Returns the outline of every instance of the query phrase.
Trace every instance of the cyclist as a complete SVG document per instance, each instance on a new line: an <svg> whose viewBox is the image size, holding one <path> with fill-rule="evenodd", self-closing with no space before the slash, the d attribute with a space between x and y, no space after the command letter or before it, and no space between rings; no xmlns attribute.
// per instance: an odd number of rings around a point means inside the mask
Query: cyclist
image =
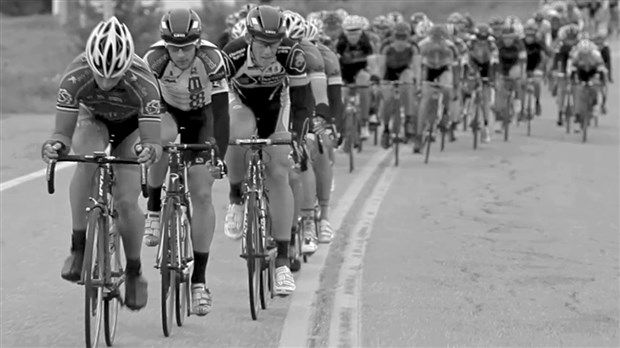
<svg viewBox="0 0 620 348"><path fill-rule="evenodd" d="M288 38L298 43L305 53L306 61L306 66L313 98L308 98L308 104L309 114L315 113L312 121L314 134L304 135L310 156L308 169L299 175L292 174L290 180L296 200L299 204L302 223L302 235L304 240L301 249L303 253L313 254L318 248L318 237L316 233L316 228L314 214L318 181L325 178L314 171L313 163L318 160L319 154L316 137L324 137L326 129L326 120L329 114L327 91L327 78L325 72L325 64L319 49L306 38L306 20L297 13L288 10L283 12L285 25ZM293 127L297 129L303 128L303 125ZM326 152L321 160L326 161ZM328 183L331 184L331 177ZM295 217L293 221L298 221Z"/></svg>
<svg viewBox="0 0 620 348"><path fill-rule="evenodd" d="M291 108L291 117L297 120L294 124L302 123L308 116L307 103L308 81L304 51L295 42L287 38L282 11L272 6L262 5L251 9L246 18L247 33L245 37L234 40L227 44L223 50L227 57L232 89L230 98L231 139L246 138L254 134L261 138L275 138L290 137L289 128L289 104ZM287 295L295 291L295 283L290 268L288 253L291 234L294 201L289 181L289 148L277 146L263 150L270 160L266 162L266 184L269 190L270 213L272 224L272 235L276 243L277 251L274 292L280 295ZM230 184L230 204L226 215L225 234L230 238L237 240L241 238L243 221L242 188L246 164L245 149L232 147L227 152L228 175ZM300 129L295 129L298 135L302 133Z"/></svg>
<svg viewBox="0 0 620 348"><path fill-rule="evenodd" d="M350 15L345 18L342 26L344 31L340 36L336 45L336 52L339 56L343 80L345 84L355 84L363 87L358 89L360 100L360 120L362 125L361 134L362 139L368 138L369 134L367 123L369 114L371 97L369 88L371 79L371 75L367 70L370 57L374 54L373 47L367 35L363 30L364 25L364 21L362 17L354 15Z"/></svg>
<svg viewBox="0 0 620 348"><path fill-rule="evenodd" d="M427 37L421 41L419 45L421 57L421 73L422 93L419 112L418 113L418 124L416 128L416 135L414 138L414 152L420 154L421 150L424 128L428 120L434 118L435 115L429 115L429 106L430 100L434 92L427 83L432 82L440 82L444 97L443 100L444 106L444 110L449 110L450 103L456 95L457 88L459 81L457 50L454 44L449 39L449 35L446 25L435 25L430 30Z"/></svg>
<svg viewBox="0 0 620 348"><path fill-rule="evenodd" d="M178 132L181 136L181 143L202 143L215 137L219 151L219 156L224 157L227 147L229 131L228 96L228 86L224 59L219 49L213 44L205 40L201 40L202 26L201 20L195 11L186 9L174 9L165 14L160 23L161 41L153 44L144 57L158 81L167 111L175 121L176 125L166 125L162 137L165 142L173 142ZM215 226L215 213L212 201L212 188L215 178L210 174L207 166L196 165L189 168L187 180L192 204L192 243L194 250L194 265L192 277L192 311L201 316L209 313L212 306L211 292L206 286L206 268ZM161 159L149 172L149 194L145 227L145 245L154 247L160 243L160 219L162 187L168 167L168 155L164 153Z"/></svg>
<svg viewBox="0 0 620 348"><path fill-rule="evenodd" d="M564 74L565 78L556 78L557 94L558 118L557 122L558 126L563 126L563 108L565 100L567 84L566 73L567 64L572 48L576 45L580 38L581 32L578 26L574 24L570 24L561 28L558 34L558 40L554 55L554 62L553 67L554 75L557 76Z"/></svg>
<svg viewBox="0 0 620 348"><path fill-rule="evenodd" d="M491 27L487 23L482 23L477 25L474 31L474 37L469 44L469 55L468 64L465 65L463 76L467 77L478 76L482 79L486 79L491 82L494 81L494 70L498 63L498 50L493 36ZM492 90L488 83L483 92L486 96L485 100L487 104L482 107L485 126L482 130L482 141L486 143L490 142L491 138L489 128L493 129L494 123L494 115L490 112L490 108L492 95Z"/></svg>
<svg viewBox="0 0 620 348"><path fill-rule="evenodd" d="M319 29L309 22L306 31L306 38L318 48L325 64L325 72L327 80L327 95L329 103L329 112L326 119L326 134L332 141L324 142L325 152L323 156L319 156L317 161L313 162L315 173L319 173L317 180L317 196L320 209L319 234L318 239L319 243L329 243L333 238L333 229L329 221L329 206L331 195L331 188L334 177L333 172L334 143L333 139L337 137L337 129L342 129L342 114L344 107L342 100L342 80L339 62L336 54L327 47L319 42Z"/></svg>
<svg viewBox="0 0 620 348"><path fill-rule="evenodd" d="M550 49L545 43L545 42L539 39L537 26L533 18L526 23L524 27L524 37L523 41L527 56L526 65L526 74L528 78L533 78L534 80L535 110L535 114L539 117L541 114L540 94L541 84L541 80L545 66L545 57L547 57L551 54ZM524 116L522 112L521 116Z"/></svg>
<svg viewBox="0 0 620 348"><path fill-rule="evenodd" d="M552 42L551 31L551 24L545 17L544 13L540 10L534 13L533 19L537 29L538 40L544 42L547 47L550 47Z"/></svg>
<svg viewBox="0 0 620 348"><path fill-rule="evenodd" d="M613 78L611 62L611 52L608 42L607 44L606 39L605 34L599 33L593 36L592 41L597 45L606 68L607 74L607 80L609 83L613 83ZM608 92L606 85L601 87L601 94L602 98L601 103L601 113L605 115L607 110L606 109L607 92Z"/></svg>
<svg viewBox="0 0 620 348"><path fill-rule="evenodd" d="M501 34L504 27L505 19L499 16L494 16L490 19L489 24L490 28L491 27L494 38L497 43L501 38Z"/></svg>
<svg viewBox="0 0 620 348"><path fill-rule="evenodd" d="M521 98L520 88L525 72L525 66L527 55L522 41L523 29L518 20L508 17L505 25L501 33L501 38L498 42L498 66L496 70L499 78L497 86L497 93L494 108L496 119L500 119L508 122L512 121L508 117L509 108L514 108L514 110L521 110L520 102ZM513 105L508 105L508 99L509 95L512 91L516 92ZM499 128L495 132L502 132Z"/></svg>
<svg viewBox="0 0 620 348"><path fill-rule="evenodd" d="M586 113L589 107L594 106L596 99L596 94L593 96L587 96L584 88L578 82L590 83L597 76L602 86L605 86L607 73L604 63L599 50L595 44L589 40L585 39L579 42L571 51L567 69L567 74L570 80L573 85L572 90L574 94L575 106L576 113L575 122L582 123L581 117ZM584 102L589 100L593 105L586 105ZM575 132L579 131L576 127Z"/></svg>
<svg viewBox="0 0 620 348"><path fill-rule="evenodd" d="M161 155L161 128L162 110L157 82L150 72L146 63L134 53L134 43L127 27L119 22L115 16L94 27L87 41L85 52L78 55L68 67L61 80L58 92L55 128L50 140L45 141L42 147L42 157L46 161L57 158L59 154L68 154L71 148L77 154L91 154L95 151L101 151L110 143L114 157L134 157L134 145L141 141L142 148L138 156L138 161L149 165L157 161ZM125 305L132 310L139 310L146 305L148 297L148 282L142 275L140 255L144 220L138 204L140 170L133 166L118 166L115 171L114 201L118 211L117 228L122 237L126 258ZM61 274L63 279L73 282L80 281L84 256L86 224L85 214L92 188L92 179L95 174L95 165L78 163L70 185L70 200L72 215L72 235L71 254L65 261Z"/></svg>
<svg viewBox="0 0 620 348"><path fill-rule="evenodd" d="M581 11L577 8L573 0L566 1L566 8L564 25L571 24L576 24L580 30L584 30L584 21L582 17Z"/></svg>
<svg viewBox="0 0 620 348"><path fill-rule="evenodd" d="M385 81L399 81L410 84L414 83L419 76L419 70L420 58L418 46L410 42L411 30L409 23L405 22L395 23L393 35L393 41L383 48L382 53L384 65L381 67L384 72L383 77ZM389 127L390 119L394 117L400 117L400 110L395 114L390 112L394 102L392 92L392 86L383 86L383 102L380 112L381 118L384 123L384 129L381 142L384 148L388 148L390 139L390 131ZM413 97L415 91L412 85L403 85L399 87L400 91L400 104L398 107L402 105L405 111L406 122L405 129L408 136L415 134L414 125L415 118ZM399 129L394 129L394 132L398 137Z"/></svg>

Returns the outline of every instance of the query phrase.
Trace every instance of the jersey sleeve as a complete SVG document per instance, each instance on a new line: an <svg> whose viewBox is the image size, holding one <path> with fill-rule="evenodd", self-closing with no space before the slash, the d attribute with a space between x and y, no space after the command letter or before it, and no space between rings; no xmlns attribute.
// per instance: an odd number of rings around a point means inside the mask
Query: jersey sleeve
<svg viewBox="0 0 620 348"><path fill-rule="evenodd" d="M292 45L283 45L278 48L279 57L283 57L284 62L283 66L288 76L290 85L291 87L302 86L308 84L307 66L306 57L304 52L299 44L295 43Z"/></svg>
<svg viewBox="0 0 620 348"><path fill-rule="evenodd" d="M155 77L150 71L147 64L140 58L136 56L132 66L126 75L130 82L129 84L133 89L134 95L138 98L140 105L138 117L141 142L159 144L161 141L161 118L163 111L160 92L158 83Z"/></svg>
<svg viewBox="0 0 620 348"><path fill-rule="evenodd" d="M163 44L163 41L161 41L151 46L144 56L143 60L145 61L151 71L157 79L161 78L166 67L170 60L168 52Z"/></svg>
<svg viewBox="0 0 620 348"><path fill-rule="evenodd" d="M203 39L203 45L198 52L198 57L203 61L208 72L209 79L213 87L211 95L214 95L220 93L226 93L229 91L227 82L228 74L228 70L224 56L220 50L214 45Z"/></svg>
<svg viewBox="0 0 620 348"><path fill-rule="evenodd" d="M86 57L82 54L74 59L66 69L60 81L57 96L56 107L58 111L73 112L78 112L79 108L79 102L80 94L87 84L92 78L92 72L86 61Z"/></svg>

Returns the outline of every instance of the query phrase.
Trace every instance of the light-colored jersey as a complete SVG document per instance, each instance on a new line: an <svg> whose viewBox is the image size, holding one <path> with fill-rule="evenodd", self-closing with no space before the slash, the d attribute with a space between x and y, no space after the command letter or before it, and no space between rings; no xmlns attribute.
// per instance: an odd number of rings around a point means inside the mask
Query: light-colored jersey
<svg viewBox="0 0 620 348"><path fill-rule="evenodd" d="M420 52L422 59L422 65L432 69L439 69L458 64L457 55L457 48L451 41L447 40L436 41L427 37L419 43Z"/></svg>
<svg viewBox="0 0 620 348"><path fill-rule="evenodd" d="M306 67L309 79L311 80L315 78L325 78L325 64L322 56L318 48L312 43L307 39L305 38L298 42L305 54L306 62Z"/></svg>
<svg viewBox="0 0 620 348"><path fill-rule="evenodd" d="M325 73L327 77L327 81L328 85L342 85L343 83L341 74L340 65L337 55L331 50L326 46L320 43L317 43L316 46L321 54L325 65Z"/></svg>
<svg viewBox="0 0 620 348"><path fill-rule="evenodd" d="M219 49L213 44L203 39L196 51L196 56L190 67L184 70L177 67L171 59L163 41L159 41L151 47L144 57L160 84L162 97L167 104L184 111L200 109L211 103L211 99L213 94L229 92L226 77L226 67L224 59Z"/></svg>

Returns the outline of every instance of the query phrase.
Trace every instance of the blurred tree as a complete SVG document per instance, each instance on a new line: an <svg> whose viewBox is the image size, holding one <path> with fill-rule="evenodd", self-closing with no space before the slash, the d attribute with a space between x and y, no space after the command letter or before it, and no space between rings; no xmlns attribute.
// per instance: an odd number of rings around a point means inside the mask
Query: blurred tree
<svg viewBox="0 0 620 348"><path fill-rule="evenodd" d="M0 0L0 12L6 15L13 16L24 16L38 14L48 14L52 13L52 0Z"/></svg>

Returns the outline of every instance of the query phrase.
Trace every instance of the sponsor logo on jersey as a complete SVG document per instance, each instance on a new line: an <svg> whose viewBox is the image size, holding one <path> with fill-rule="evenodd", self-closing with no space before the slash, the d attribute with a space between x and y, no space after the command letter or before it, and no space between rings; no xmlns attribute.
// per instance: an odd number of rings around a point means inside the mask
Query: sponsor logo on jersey
<svg viewBox="0 0 620 348"><path fill-rule="evenodd" d="M305 58L303 52L299 49L297 49L293 51L293 55L291 61L290 68L294 71L301 73L303 73L306 69L306 63Z"/></svg>
<svg viewBox="0 0 620 348"><path fill-rule="evenodd" d="M145 111L149 114L160 114L161 112L161 104L160 100L158 100L154 99L147 103L145 107Z"/></svg>
<svg viewBox="0 0 620 348"><path fill-rule="evenodd" d="M58 91L58 97L57 102L60 104L71 104L73 101L73 97L66 89L62 88L61 87Z"/></svg>
<svg viewBox="0 0 620 348"><path fill-rule="evenodd" d="M245 54L246 49L245 47L230 53L228 55L231 59L236 60L240 58Z"/></svg>

